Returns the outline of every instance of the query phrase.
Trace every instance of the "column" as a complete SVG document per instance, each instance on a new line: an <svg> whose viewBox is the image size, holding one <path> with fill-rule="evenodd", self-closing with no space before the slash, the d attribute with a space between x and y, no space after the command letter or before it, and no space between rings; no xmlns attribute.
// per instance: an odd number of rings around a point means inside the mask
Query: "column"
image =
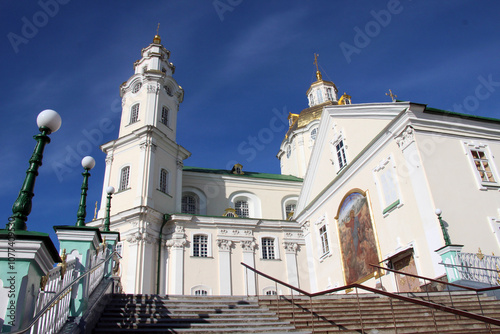
<svg viewBox="0 0 500 334"><path fill-rule="evenodd" d="M171 268L170 273L170 293L168 294L180 295L184 294L183 286L184 280L184 248L187 241L185 237L184 228L181 226L176 226L171 240L167 241L167 246L169 246L171 255L169 264Z"/></svg>
<svg viewBox="0 0 500 334"><path fill-rule="evenodd" d="M231 267L230 259L231 248L233 244L233 241L226 239L218 239L217 243L219 251L219 277L220 291L220 295L232 295L232 290Z"/></svg>
<svg viewBox="0 0 500 334"><path fill-rule="evenodd" d="M254 240L241 240L241 246L243 250L243 263L247 264L253 268L255 268L255 250L256 244ZM245 291L248 296L253 296L257 295L256 290L256 274L252 271L244 267L243 266L245 281Z"/></svg>

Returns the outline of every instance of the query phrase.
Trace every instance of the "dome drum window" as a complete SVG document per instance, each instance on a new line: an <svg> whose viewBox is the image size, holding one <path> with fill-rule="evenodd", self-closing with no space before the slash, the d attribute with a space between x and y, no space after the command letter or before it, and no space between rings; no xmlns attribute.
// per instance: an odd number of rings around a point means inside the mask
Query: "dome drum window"
<svg viewBox="0 0 500 334"><path fill-rule="evenodd" d="M140 83L137 83L133 86L132 91L133 94L138 93L142 86L142 83L138 82Z"/></svg>

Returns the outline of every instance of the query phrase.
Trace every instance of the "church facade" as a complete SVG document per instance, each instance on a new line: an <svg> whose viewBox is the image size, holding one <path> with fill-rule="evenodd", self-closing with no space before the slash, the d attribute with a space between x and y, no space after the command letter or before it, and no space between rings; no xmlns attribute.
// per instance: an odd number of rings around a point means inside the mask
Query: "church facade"
<svg viewBox="0 0 500 334"><path fill-rule="evenodd" d="M289 115L290 126L278 151L281 174L248 172L238 163L230 170L183 166L191 153L176 142L177 116L185 93L173 77L176 68L169 60L170 55L157 35L134 65L134 74L121 85L122 113L119 137L101 146L106 155L106 166L99 218L104 217L106 190L110 185L116 188L111 207L111 230L120 232L122 241L116 246L123 258L120 271L124 292L197 295L244 295L289 293L268 280L259 278L244 269L242 262L292 285L314 292L356 282L376 286L383 277L370 265L383 263L396 269L434 278L441 278L447 275L438 250L451 243L463 245L463 250L474 252L480 247L486 252L498 252L500 243L500 176L496 167L496 157L500 156L500 121L448 112L409 102L351 104L351 97L345 93L339 98L336 84L323 80L319 71L306 94L309 106L300 113ZM415 290L424 283L417 280L402 286L402 278L382 271L385 287L394 290ZM88 224L100 227L102 218ZM442 221L436 214L437 208L442 211Z"/></svg>

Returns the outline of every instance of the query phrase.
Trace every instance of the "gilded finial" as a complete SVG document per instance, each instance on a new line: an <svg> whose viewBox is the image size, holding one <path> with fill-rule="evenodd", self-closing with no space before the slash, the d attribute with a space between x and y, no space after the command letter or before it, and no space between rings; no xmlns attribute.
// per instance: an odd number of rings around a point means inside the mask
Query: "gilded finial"
<svg viewBox="0 0 500 334"><path fill-rule="evenodd" d="M60 267L61 267L60 272L61 280L63 280L67 269L67 261L66 263L67 258L66 249L63 249L62 251L61 258L62 262L57 265Z"/></svg>
<svg viewBox="0 0 500 334"><path fill-rule="evenodd" d="M320 55L315 53L314 54L314 59L315 57L314 63L316 66L317 71L316 72L316 76L318 81L322 80L322 76L320 71L319 70L317 58Z"/></svg>
<svg viewBox="0 0 500 334"><path fill-rule="evenodd" d="M478 248L478 253L476 253L476 256L480 259L478 260L483 260L484 256L484 255L481 250L482 249Z"/></svg>
<svg viewBox="0 0 500 334"><path fill-rule="evenodd" d="M161 42L161 37L159 35L159 31L160 23L158 23L157 30L156 34L154 38L153 43L158 44L162 43Z"/></svg>
<svg viewBox="0 0 500 334"><path fill-rule="evenodd" d="M96 201L95 204L95 208L93 220L96 220L97 214L98 201Z"/></svg>

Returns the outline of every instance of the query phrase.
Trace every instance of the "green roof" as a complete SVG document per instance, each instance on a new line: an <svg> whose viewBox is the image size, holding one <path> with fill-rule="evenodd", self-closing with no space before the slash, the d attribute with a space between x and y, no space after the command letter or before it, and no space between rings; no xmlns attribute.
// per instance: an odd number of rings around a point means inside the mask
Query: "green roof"
<svg viewBox="0 0 500 334"><path fill-rule="evenodd" d="M211 174L224 175L236 177L251 178L270 179L274 180L289 181L302 182L304 179L289 175L274 174L266 173L260 173L247 171L243 171L244 174L234 174L229 170L218 169L204 168L184 166L183 170L187 172L204 173Z"/></svg>
<svg viewBox="0 0 500 334"><path fill-rule="evenodd" d="M482 121L486 121L491 122L500 123L500 119L493 118L473 115L454 112L435 108L427 107L426 105L424 112L438 114L442 114L442 115L459 117L464 119L468 119Z"/></svg>

